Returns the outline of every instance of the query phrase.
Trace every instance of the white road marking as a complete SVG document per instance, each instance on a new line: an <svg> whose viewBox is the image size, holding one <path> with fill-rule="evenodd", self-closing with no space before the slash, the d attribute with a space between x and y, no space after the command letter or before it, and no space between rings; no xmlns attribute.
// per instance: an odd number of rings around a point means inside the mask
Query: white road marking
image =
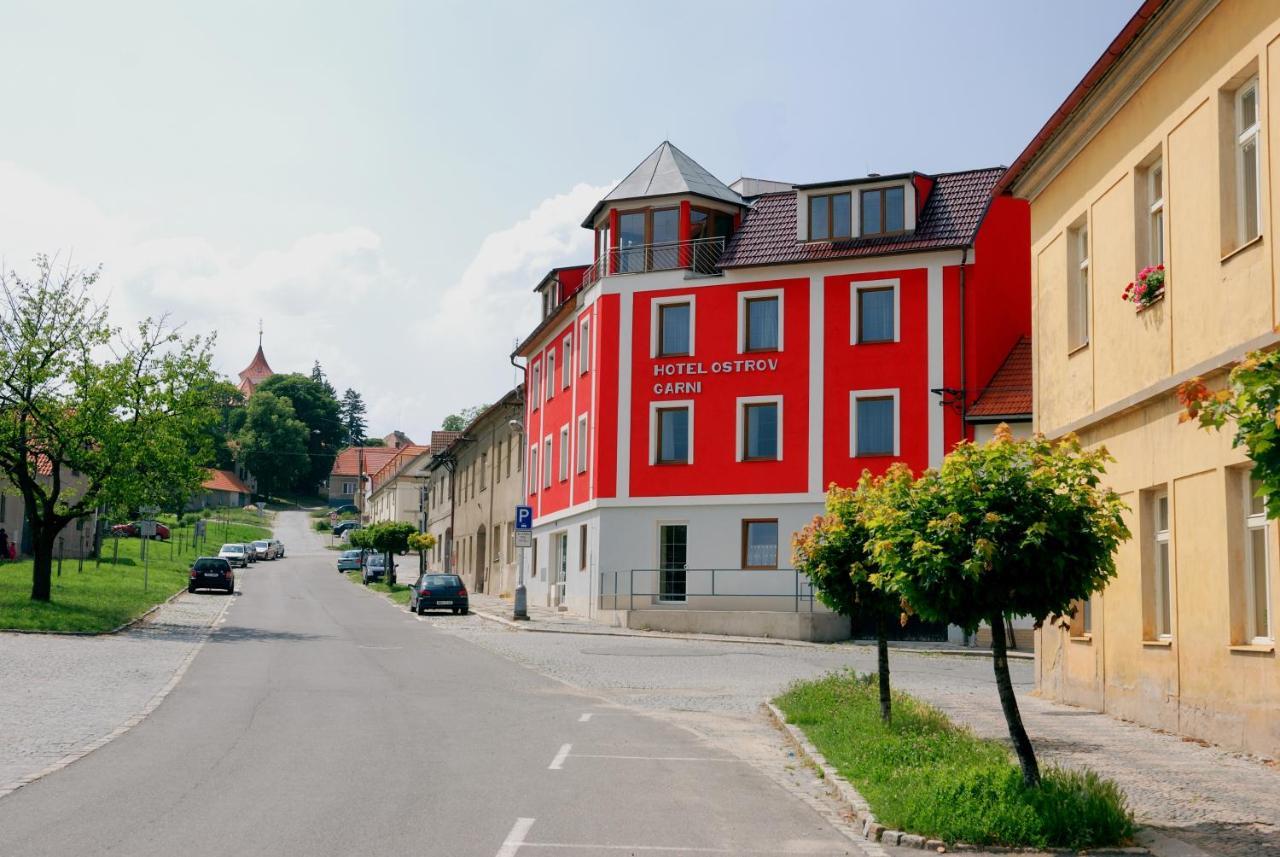
<svg viewBox="0 0 1280 857"><path fill-rule="evenodd" d="M622 851L656 853L743 854L804 855L810 857L840 857L848 851L829 851L727 848L715 847L639 845L599 844L544 842L520 842L519 848L541 848ZM503 857L509 852L500 852L499 857Z"/></svg>
<svg viewBox="0 0 1280 857"><path fill-rule="evenodd" d="M582 754L574 753L573 758L580 758L661 761L710 762L745 763L749 760L735 758L713 757L652 756L596 754Z"/></svg>
<svg viewBox="0 0 1280 857"><path fill-rule="evenodd" d="M561 770L564 762L570 752L572 745L567 743L562 745L558 752L550 764L547 770Z"/></svg>
<svg viewBox="0 0 1280 857"><path fill-rule="evenodd" d="M536 819L530 818L518 818L500 848L495 857L516 857L518 851L525 844L524 839Z"/></svg>
<svg viewBox="0 0 1280 857"><path fill-rule="evenodd" d="M592 717L592 713L582 713L579 719L579 722L588 722Z"/></svg>

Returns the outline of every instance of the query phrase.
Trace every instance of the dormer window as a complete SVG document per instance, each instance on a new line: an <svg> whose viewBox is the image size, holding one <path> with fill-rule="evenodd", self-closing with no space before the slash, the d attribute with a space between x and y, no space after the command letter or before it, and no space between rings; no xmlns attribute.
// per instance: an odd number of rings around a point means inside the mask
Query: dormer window
<svg viewBox="0 0 1280 857"><path fill-rule="evenodd" d="M902 185L861 191L860 218L861 236L870 236L897 233L905 230L904 189Z"/></svg>
<svg viewBox="0 0 1280 857"><path fill-rule="evenodd" d="M851 193L845 192L834 194L809 196L809 241L821 241L847 239L852 237Z"/></svg>

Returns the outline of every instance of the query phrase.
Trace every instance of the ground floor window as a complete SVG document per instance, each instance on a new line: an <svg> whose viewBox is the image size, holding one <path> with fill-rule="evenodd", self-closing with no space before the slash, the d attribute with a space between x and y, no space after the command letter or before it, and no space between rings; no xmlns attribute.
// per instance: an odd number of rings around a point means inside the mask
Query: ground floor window
<svg viewBox="0 0 1280 857"><path fill-rule="evenodd" d="M776 569L778 565L778 519L749 519L742 522L742 568L747 569Z"/></svg>
<svg viewBox="0 0 1280 857"><path fill-rule="evenodd" d="M1145 513L1147 558L1144 563L1145 579L1144 603L1150 605L1149 620L1145 623L1148 639L1167 640L1172 638L1172 585L1170 504L1167 489L1159 488L1147 492Z"/></svg>
<svg viewBox="0 0 1280 857"><path fill-rule="evenodd" d="M686 596L687 524L664 524L659 527L659 599L663 601L684 601Z"/></svg>
<svg viewBox="0 0 1280 857"><path fill-rule="evenodd" d="M579 525L579 571L585 571L587 567L588 539L588 527L586 523Z"/></svg>
<svg viewBox="0 0 1280 857"><path fill-rule="evenodd" d="M1270 613L1272 553L1265 504L1265 496L1261 494L1261 484L1250 475L1241 474L1239 482L1244 493L1243 500L1245 538L1244 589L1245 597L1246 639L1252 643L1266 643L1274 639Z"/></svg>

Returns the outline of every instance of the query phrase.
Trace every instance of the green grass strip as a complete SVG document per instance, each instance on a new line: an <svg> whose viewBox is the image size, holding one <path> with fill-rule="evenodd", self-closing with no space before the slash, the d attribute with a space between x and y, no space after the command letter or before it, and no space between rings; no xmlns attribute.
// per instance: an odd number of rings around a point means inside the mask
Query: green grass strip
<svg viewBox="0 0 1280 857"><path fill-rule="evenodd" d="M1026 789L1010 752L1002 743L981 738L949 721L940 711L905 694L894 692L892 725L886 727L880 719L875 676L846 672L795 684L775 701L790 723L800 727L833 767L859 790L882 825L953 843L1083 849L1126 844L1136 829L1122 793L1115 784L1092 773L1046 768L1039 789Z"/></svg>

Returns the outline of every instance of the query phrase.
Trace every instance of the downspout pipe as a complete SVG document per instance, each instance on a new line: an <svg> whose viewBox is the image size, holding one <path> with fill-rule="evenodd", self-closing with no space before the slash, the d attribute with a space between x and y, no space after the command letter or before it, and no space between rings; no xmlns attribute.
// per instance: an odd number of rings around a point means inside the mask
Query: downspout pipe
<svg viewBox="0 0 1280 857"><path fill-rule="evenodd" d="M967 259L971 246L965 246L962 251L962 257L959 275L959 294L960 306L959 310L960 342L959 368L961 377L960 382L960 414L962 422L962 439L970 440L970 431L967 418L969 387L966 372L967 331L966 322L966 279Z"/></svg>

